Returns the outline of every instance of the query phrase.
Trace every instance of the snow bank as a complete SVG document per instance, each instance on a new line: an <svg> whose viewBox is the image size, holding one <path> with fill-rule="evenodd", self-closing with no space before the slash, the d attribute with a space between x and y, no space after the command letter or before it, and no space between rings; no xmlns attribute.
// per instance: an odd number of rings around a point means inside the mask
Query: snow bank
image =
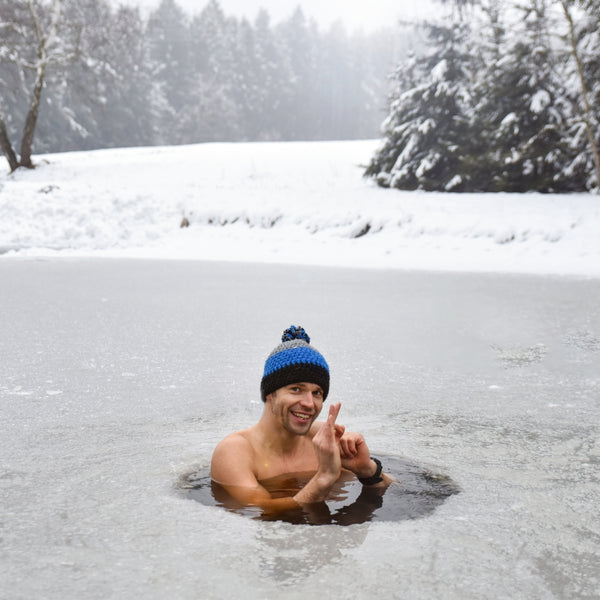
<svg viewBox="0 0 600 600"><path fill-rule="evenodd" d="M0 175L0 251L5 259L24 256L119 256L269 262L356 267L511 272L600 276L600 197L589 195L448 194L384 190L361 176L377 145L375 141L217 144L78 152L37 156L38 169Z"/></svg>

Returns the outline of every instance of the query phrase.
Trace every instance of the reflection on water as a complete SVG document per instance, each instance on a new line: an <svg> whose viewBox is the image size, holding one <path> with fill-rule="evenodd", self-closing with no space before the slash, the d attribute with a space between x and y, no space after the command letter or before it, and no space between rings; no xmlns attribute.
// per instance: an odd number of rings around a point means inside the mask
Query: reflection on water
<svg viewBox="0 0 600 600"><path fill-rule="evenodd" d="M350 551L361 546L365 541L369 528L368 524L349 527L337 527L333 524L326 527L298 527L282 522L269 524L256 530L257 553L260 564L261 575L266 579L275 581L279 584L288 587L300 585L317 571L333 564L342 564L349 559Z"/></svg>
<svg viewBox="0 0 600 600"><path fill-rule="evenodd" d="M323 503L287 511L276 516L263 514L261 508L244 506L229 495L222 487L211 480L207 469L182 476L180 484L188 497L206 505L219 506L233 512L264 521L277 520L295 524L322 525L326 524L351 525L374 521L399 521L424 517L430 514L450 496L460 491L458 485L448 477L401 458L389 456L381 456L386 471L394 480L387 490L375 487L362 486L352 474L342 476L332 491L330 499ZM275 497L293 496L311 478L309 473L296 473L274 478L261 482Z"/></svg>

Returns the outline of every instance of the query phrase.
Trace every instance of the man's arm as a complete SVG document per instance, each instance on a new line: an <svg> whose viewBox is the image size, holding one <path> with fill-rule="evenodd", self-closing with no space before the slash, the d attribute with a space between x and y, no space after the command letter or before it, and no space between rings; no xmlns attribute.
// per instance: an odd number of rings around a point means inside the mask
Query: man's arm
<svg viewBox="0 0 600 600"><path fill-rule="evenodd" d="M372 459L367 445L362 434L355 432L345 432L340 441L340 450L343 468L350 470L359 478L366 479L374 476L379 466ZM371 485L368 487L387 487L393 481L388 475L382 472L381 475L382 481Z"/></svg>
<svg viewBox="0 0 600 600"><path fill-rule="evenodd" d="M214 451L211 463L211 478L225 488L228 493L243 504L259 506L268 513L276 513L297 508L301 505L324 501L341 472L341 460L335 423L340 407L339 403L330 406L328 420L320 426L312 441L319 463L317 471L309 481L294 497L274 499L265 487L258 482L252 462L252 450L249 443L244 436L236 433L230 435L220 442Z"/></svg>
<svg viewBox="0 0 600 600"><path fill-rule="evenodd" d="M235 433L225 438L216 447L211 460L211 478L218 483L234 498L243 504L258 506L270 513L284 512L299 507L298 503L292 498L285 498L273 499L268 491L259 483L254 474L251 460L252 450L248 441L241 434Z"/></svg>
<svg viewBox="0 0 600 600"><path fill-rule="evenodd" d="M311 503L324 501L332 487L340 476L342 467L339 444L339 439L335 422L341 407L341 403L330 404L327 421L322 424L312 440L313 445L319 465L316 473L294 498L299 504Z"/></svg>

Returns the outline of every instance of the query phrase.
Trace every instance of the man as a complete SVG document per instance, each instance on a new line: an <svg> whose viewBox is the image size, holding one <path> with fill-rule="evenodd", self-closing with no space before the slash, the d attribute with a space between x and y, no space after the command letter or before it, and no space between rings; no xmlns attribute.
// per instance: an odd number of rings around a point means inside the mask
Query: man
<svg viewBox="0 0 600 600"><path fill-rule="evenodd" d="M267 513L278 513L326 500L341 475L353 473L364 486L386 488L392 480L381 472L381 462L370 457L369 450L361 434L347 432L336 421L341 406L339 402L330 406L327 421L316 422L329 391L329 368L324 358L310 343L310 338L301 327L292 326L283 333L282 343L273 350L267 359L261 384L261 396L265 404L262 418L250 428L230 434L217 445L211 461L211 478L242 504L259 506ZM264 482L285 473L308 473L308 482L292 496L275 498Z"/></svg>

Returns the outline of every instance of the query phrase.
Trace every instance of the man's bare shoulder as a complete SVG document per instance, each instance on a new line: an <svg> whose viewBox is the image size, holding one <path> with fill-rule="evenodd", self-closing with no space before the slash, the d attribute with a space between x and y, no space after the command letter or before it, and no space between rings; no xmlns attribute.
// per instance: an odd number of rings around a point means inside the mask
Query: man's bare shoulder
<svg viewBox="0 0 600 600"><path fill-rule="evenodd" d="M252 442L252 428L228 434L216 447L211 458L211 478L223 484L231 484L256 486L255 451Z"/></svg>
<svg viewBox="0 0 600 600"><path fill-rule="evenodd" d="M213 454L213 461L216 454L228 453L235 452L233 453L242 452L247 454L253 451L252 438L253 440L252 428L238 431L229 434L218 443Z"/></svg>

